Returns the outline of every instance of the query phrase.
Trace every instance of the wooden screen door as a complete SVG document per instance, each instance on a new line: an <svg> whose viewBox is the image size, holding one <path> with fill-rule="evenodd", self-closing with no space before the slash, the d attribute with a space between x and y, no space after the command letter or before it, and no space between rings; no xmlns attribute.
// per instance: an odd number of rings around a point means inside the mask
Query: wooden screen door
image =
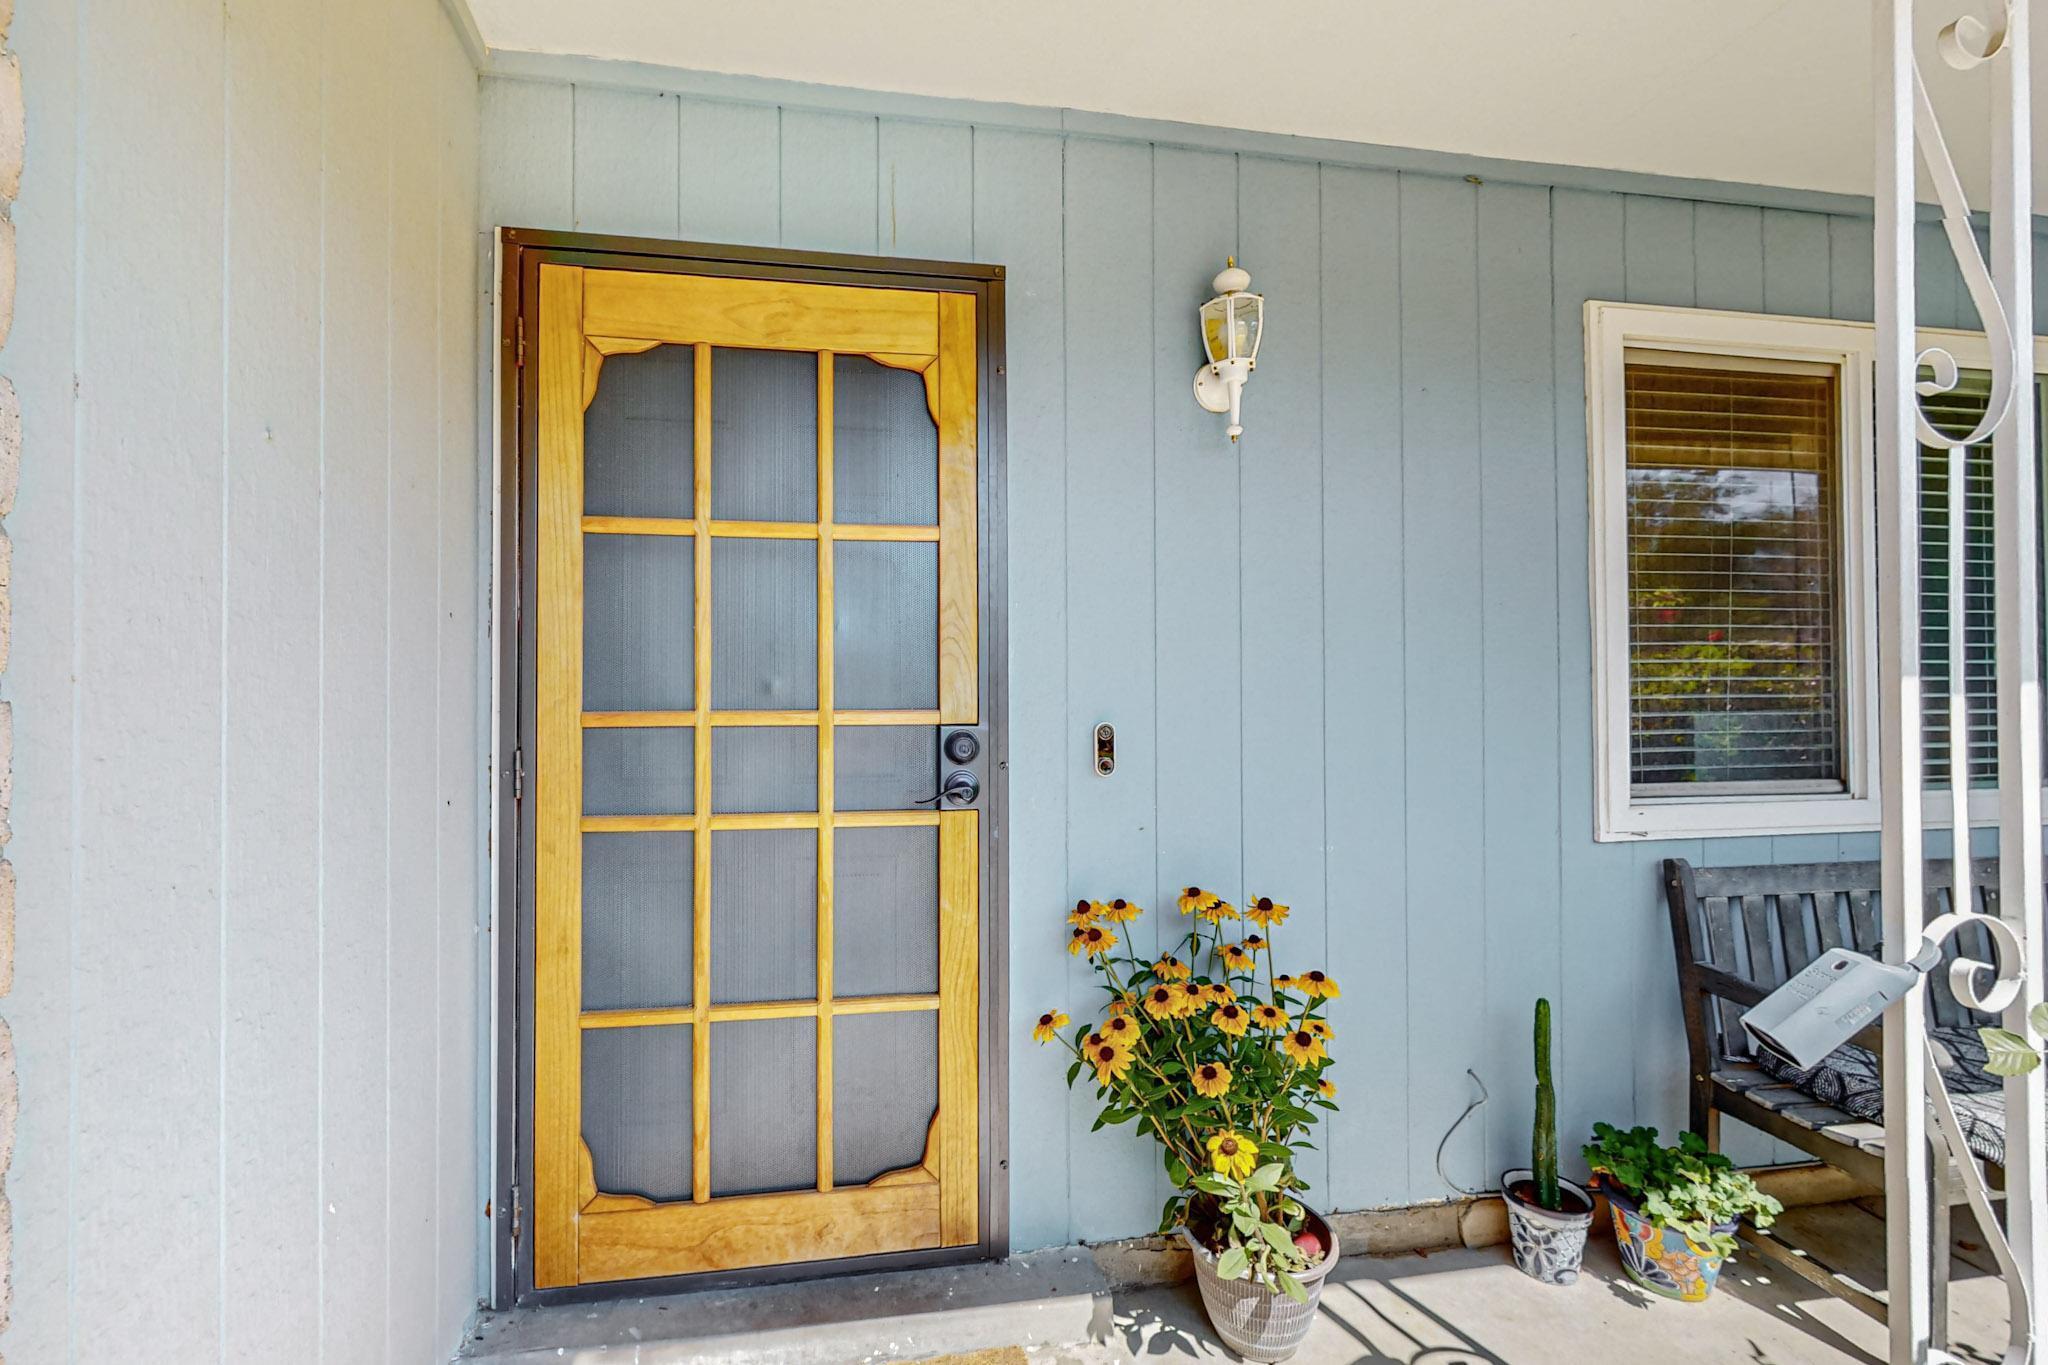
<svg viewBox="0 0 2048 1365"><path fill-rule="evenodd" d="M977 1243L979 818L973 799L932 801L942 771L982 720L978 671L976 298L970 294L543 264L538 296L533 1279L542 1288Z"/></svg>

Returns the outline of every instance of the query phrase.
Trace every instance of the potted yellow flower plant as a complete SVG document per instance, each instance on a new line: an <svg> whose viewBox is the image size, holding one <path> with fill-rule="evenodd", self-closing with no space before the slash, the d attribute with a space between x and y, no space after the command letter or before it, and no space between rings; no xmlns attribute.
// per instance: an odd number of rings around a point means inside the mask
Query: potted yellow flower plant
<svg viewBox="0 0 2048 1365"><path fill-rule="evenodd" d="M1091 963L1106 995L1102 1016L1077 1026L1058 1009L1040 1015L1032 1032L1039 1043L1063 1045L1076 1058L1066 1074L1070 1087L1090 1074L1101 1106L1096 1128L1130 1122L1157 1139L1175 1192L1162 1210L1161 1231L1178 1231L1192 1251L1205 1306L1224 1343L1249 1360L1278 1361L1291 1357L1310 1328L1323 1281L1339 1252L1330 1224L1298 1197L1307 1189L1294 1164L1320 1109L1335 1109L1325 1003L1339 994L1338 984L1319 969L1294 975L1276 973L1269 936L1288 918L1289 907L1262 896L1241 909L1211 891L1188 886L1177 900L1190 925L1173 950L1147 962L1128 947L1129 927L1143 912L1129 900L1079 901L1068 916L1069 951Z"/></svg>

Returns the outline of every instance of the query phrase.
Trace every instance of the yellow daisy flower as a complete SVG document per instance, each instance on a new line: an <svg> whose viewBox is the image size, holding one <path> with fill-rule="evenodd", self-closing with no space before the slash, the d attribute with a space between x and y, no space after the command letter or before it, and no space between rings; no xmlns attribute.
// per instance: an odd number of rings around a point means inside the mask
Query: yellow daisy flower
<svg viewBox="0 0 2048 1365"><path fill-rule="evenodd" d="M1099 1083L1106 1086L1124 1077L1133 1063L1133 1053L1127 1048L1118 1046L1112 1043L1104 1043L1084 1049L1084 1055L1095 1069Z"/></svg>
<svg viewBox="0 0 2048 1365"><path fill-rule="evenodd" d="M1234 989L1225 983L1219 982L1208 983L1206 993L1209 1000L1216 1003L1227 1003L1236 1001L1238 997Z"/></svg>
<svg viewBox="0 0 2048 1365"><path fill-rule="evenodd" d="M1305 1028L1288 1032L1281 1041L1282 1052L1298 1065L1304 1066L1326 1059L1327 1055L1321 1038L1310 1030Z"/></svg>
<svg viewBox="0 0 2048 1365"><path fill-rule="evenodd" d="M1191 974L1189 967L1174 956L1165 955L1152 965L1153 974L1162 981L1175 981L1188 979Z"/></svg>
<svg viewBox="0 0 2048 1365"><path fill-rule="evenodd" d="M1334 998L1340 995L1340 991L1337 983L1320 970L1307 972L1302 979L1304 987L1311 995L1322 998Z"/></svg>
<svg viewBox="0 0 2048 1365"><path fill-rule="evenodd" d="M1067 1014L1057 1010L1042 1013L1032 1031L1033 1039L1042 1044L1057 1041L1060 1033L1071 1021Z"/></svg>
<svg viewBox="0 0 2048 1365"><path fill-rule="evenodd" d="M1129 992L1123 992L1110 1004L1108 1012L1113 1017L1128 1015L1134 1011L1137 1006L1136 998Z"/></svg>
<svg viewBox="0 0 2048 1365"><path fill-rule="evenodd" d="M1240 943L1219 946L1216 951L1227 967L1236 970L1249 970L1253 964L1253 957Z"/></svg>
<svg viewBox="0 0 2048 1365"><path fill-rule="evenodd" d="M1134 1047L1139 1040L1141 1031L1136 1021L1127 1015L1113 1015L1102 1023L1096 1031L1097 1035L1111 1041L1123 1041Z"/></svg>
<svg viewBox="0 0 2048 1365"><path fill-rule="evenodd" d="M1223 1033L1235 1037L1241 1037L1246 1033L1251 1021L1250 1013L1236 1003L1226 1003L1213 1010L1209 1021Z"/></svg>
<svg viewBox="0 0 2048 1365"><path fill-rule="evenodd" d="M1317 1091L1325 1099L1335 1100L1337 1094L1337 1088L1334 1082L1326 1079L1318 1080Z"/></svg>
<svg viewBox="0 0 2048 1365"><path fill-rule="evenodd" d="M1315 1034L1318 1038L1327 1040L1333 1036L1333 1028L1323 1019L1309 1019L1303 1021L1302 1027Z"/></svg>
<svg viewBox="0 0 2048 1365"><path fill-rule="evenodd" d="M1231 1080L1231 1073L1227 1067L1216 1063L1205 1063L1196 1067L1192 1074L1192 1083L1198 1094L1210 1098L1220 1097L1228 1090Z"/></svg>
<svg viewBox="0 0 2048 1365"><path fill-rule="evenodd" d="M1143 1000L1143 1010L1154 1018L1170 1018L1178 1015L1183 994L1171 985L1162 983L1147 990Z"/></svg>
<svg viewBox="0 0 2048 1365"><path fill-rule="evenodd" d="M1224 1130L1210 1137L1206 1145L1214 1172L1241 1180L1250 1176L1258 1165L1258 1152L1254 1141L1231 1130Z"/></svg>
<svg viewBox="0 0 2048 1365"><path fill-rule="evenodd" d="M1263 1029L1274 1032L1286 1031L1290 1026L1286 1012L1271 1004L1261 1004L1251 1010L1251 1019Z"/></svg>
<svg viewBox="0 0 2048 1365"><path fill-rule="evenodd" d="M1254 933L1246 937L1242 944L1243 948L1254 954L1265 950L1270 946L1267 940L1261 935Z"/></svg>
<svg viewBox="0 0 2048 1365"><path fill-rule="evenodd" d="M1113 922L1122 923L1133 921L1140 917L1143 912L1139 906L1122 898L1115 898L1105 906L1098 906L1099 913Z"/></svg>
<svg viewBox="0 0 2048 1365"><path fill-rule="evenodd" d="M1225 920L1239 918L1239 912L1231 903L1220 898L1211 898L1206 905L1198 909L1196 913L1203 919L1220 925Z"/></svg>
<svg viewBox="0 0 2048 1365"><path fill-rule="evenodd" d="M1303 986L1301 979L1289 974L1282 974L1273 979L1273 986L1276 991L1292 991L1301 990Z"/></svg>
<svg viewBox="0 0 2048 1365"><path fill-rule="evenodd" d="M1093 957L1106 956L1118 942L1117 936L1111 931L1099 925L1075 926L1070 939L1069 950L1072 955Z"/></svg>
<svg viewBox="0 0 2048 1365"><path fill-rule="evenodd" d="M1076 901L1075 907L1067 914L1067 923L1078 928L1093 924L1098 917L1099 907L1086 900Z"/></svg>
<svg viewBox="0 0 2048 1365"><path fill-rule="evenodd" d="M1276 902L1268 897L1259 897L1247 907L1246 916L1263 927L1276 926L1284 922L1290 912L1290 907Z"/></svg>
<svg viewBox="0 0 2048 1365"><path fill-rule="evenodd" d="M1177 1017L1188 1017L1198 1012L1202 1006L1204 999L1204 993L1202 989L1187 983L1176 983L1170 988L1175 992L1176 1004L1174 1012Z"/></svg>
<svg viewBox="0 0 2048 1365"><path fill-rule="evenodd" d="M1197 886L1187 886L1180 894L1177 900L1177 907L1182 915L1198 914L1217 898Z"/></svg>

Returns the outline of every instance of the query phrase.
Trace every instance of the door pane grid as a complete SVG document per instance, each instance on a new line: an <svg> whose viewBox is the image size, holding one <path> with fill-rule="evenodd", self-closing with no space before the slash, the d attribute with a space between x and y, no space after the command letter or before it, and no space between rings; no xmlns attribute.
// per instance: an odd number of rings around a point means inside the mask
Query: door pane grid
<svg viewBox="0 0 2048 1365"><path fill-rule="evenodd" d="M539 648L542 780L540 857L562 870L539 877L536 1119L537 1231L537 1287L642 1275L639 1195L680 1216L689 1205L717 1204L672 1224L677 1270L733 1255L681 1229L726 1227L722 1219L770 1215L734 1212L733 1199L774 1201L775 1217L804 1221L817 1255L967 1243L974 1235L973 881L979 842L974 814L909 808L912 774L898 774L899 793L870 792L885 750L900 764L918 766L884 727L921 728L935 746L940 723L971 723L973 620L960 627L961 604L972 610L974 527L961 525L958 470L972 471L972 389L942 397L940 353L962 354L959 305L936 294L936 337L880 347L836 336L696 333L639 341L599 289L634 275L545 267L541 380L542 644L554 639L555 666ZM875 363L920 374L941 450L938 525L922 521L928 509L869 497L876 472L839 470L834 436L885 439L888 421L850 426L835 410L835 385ZM891 975L869 960L888 946L862 942L854 958L839 963L833 940L842 873L872 901L879 874L865 851L847 872L840 848L879 849L890 833L937 843L940 884L930 892L941 928L933 959L959 960L943 971ZM877 577L862 565L923 564L883 605L905 619L937 617L940 687L878 685L864 659L865 625L836 650L835 579ZM581 420L608 377L626 388L635 366L663 368L667 431L649 438L658 448L598 452L590 477L604 475L603 496L587 495ZM886 1060L934 1086L938 1110L920 1158L914 1121L880 1131L864 1100L872 1089L868 1038L919 1039ZM584 667L586 594L601 611L641 608L645 633L667 652L639 669L600 667L594 679ZM601 569L630 555L661 564L690 596L607 593ZM782 406L767 432L776 459L759 464L732 399L754 374L750 403ZM851 810L840 810L835 731L854 726L865 744L848 747ZM839 525L834 473L844 474L851 517L894 514L916 525L876 521ZM812 736L816 764L798 756L763 728ZM780 933L754 922L761 894L784 908ZM781 604L782 631L741 605L764 596ZM689 288L756 290L771 297L780 286L687 280ZM664 1167L660 1136L689 1126L688 1160L676 1141ZM802 376L815 369L815 431L807 427ZM903 294L864 290L861 308L885 310ZM646 489L634 482L641 459L666 464ZM815 652L800 644L804 607L814 607ZM807 515L804 483L815 487L815 520L745 520ZM799 285L790 294L825 304L834 290ZM639 892L665 916L611 902ZM727 368L725 425L716 419L719 369ZM565 1176L583 1128L581 1184ZM803 943L802 915L814 888L812 944ZM835 1085L835 1020L848 1050ZM846 1091L849 1103L835 1135L834 1090ZM885 584L853 582L847 592L866 600ZM685 621L692 637L687 661L675 638ZM598 906L578 868L602 880ZM561 624L573 629L573 653L552 633ZM748 1133L780 1133L781 1145L753 1143ZM580 937L581 954L562 948L562 930ZM676 278L647 277L646 288L679 286ZM907 317L906 327L929 328L929 315ZM969 337L962 376L976 371ZM569 975L547 975L550 960L567 964ZM810 1101L801 1098L807 1068L815 1084ZM801 1110L814 1108L814 1127L804 1132ZM930 941L931 927L896 936ZM895 1170L886 1190L866 1182ZM912 588L937 597L905 604ZM808 443L816 466L796 465ZM883 831L837 839L837 830ZM660 1095L638 1110L643 1089ZM840 699L875 703L842 710ZM563 1205L572 1184L586 1193ZM843 1223L852 1208L874 1213ZM840 999L842 983L864 993ZM550 503L549 485L570 494Z"/></svg>

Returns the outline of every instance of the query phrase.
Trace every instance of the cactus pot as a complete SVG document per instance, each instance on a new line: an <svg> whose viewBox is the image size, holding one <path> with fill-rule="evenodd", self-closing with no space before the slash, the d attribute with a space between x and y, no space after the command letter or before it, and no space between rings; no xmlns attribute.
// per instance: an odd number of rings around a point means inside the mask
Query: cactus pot
<svg viewBox="0 0 2048 1365"><path fill-rule="evenodd" d="M1318 1230L1326 1248L1323 1258L1296 1278L1309 1295L1305 1303L1297 1303L1281 1290L1249 1279L1225 1280L1216 1274L1217 1256L1183 1226L1180 1233L1192 1253L1196 1277L1207 1316L1225 1345L1249 1362L1281 1362L1293 1357L1313 1325L1325 1278L1336 1263L1340 1252L1335 1231L1322 1216L1307 1210L1308 1226Z"/></svg>
<svg viewBox="0 0 2048 1365"><path fill-rule="evenodd" d="M1607 1179L1600 1184L1612 1211L1617 1243L1624 1269L1635 1283L1655 1294L1687 1302L1703 1302L1712 1292L1725 1258L1697 1246L1677 1231L1657 1227L1642 1215L1636 1199ZM1739 1222L1733 1220L1714 1229L1719 1233L1733 1233Z"/></svg>
<svg viewBox="0 0 2048 1365"><path fill-rule="evenodd" d="M1526 1168L1508 1170L1501 1178L1502 1197L1508 1211L1512 1246L1517 1267L1533 1278L1550 1285L1569 1286L1577 1280L1594 1211L1594 1200L1584 1188L1560 1176L1559 1185L1564 1210L1548 1211L1535 1202L1533 1173Z"/></svg>

